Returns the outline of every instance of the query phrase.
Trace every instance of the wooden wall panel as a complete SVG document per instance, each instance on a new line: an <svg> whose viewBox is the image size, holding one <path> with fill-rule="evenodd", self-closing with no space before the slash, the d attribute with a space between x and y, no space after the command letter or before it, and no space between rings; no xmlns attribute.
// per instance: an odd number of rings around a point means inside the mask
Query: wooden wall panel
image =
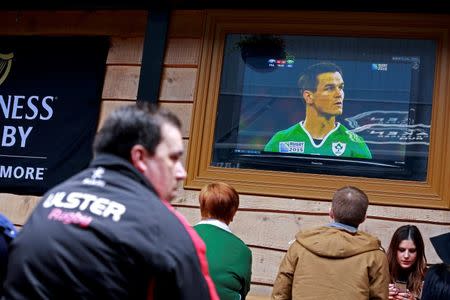
<svg viewBox="0 0 450 300"><path fill-rule="evenodd" d="M188 140L189 142L188 138L184 138L183 140L183 144L184 150L181 160L183 164L183 166L186 166L186 158L188 146Z"/></svg>
<svg viewBox="0 0 450 300"><path fill-rule="evenodd" d="M171 18L169 29L169 37L177 37L198 38L202 37L203 32L204 28L204 18L205 14L204 11L196 10L186 10L184 11L176 11L172 13Z"/></svg>
<svg viewBox="0 0 450 300"><path fill-rule="evenodd" d="M192 113L192 104L188 103L160 103L161 107L163 107L168 109L178 116L177 117L181 120L182 126L182 134L183 138L188 138L189 136L190 128Z"/></svg>
<svg viewBox="0 0 450 300"><path fill-rule="evenodd" d="M106 117L115 109L121 106L135 103L135 101L125 101L107 100L103 100L101 104L101 108L99 120L98 129L102 126L104 122Z"/></svg>
<svg viewBox="0 0 450 300"><path fill-rule="evenodd" d="M107 64L130 65L141 65L144 39L143 35L138 37L115 37L111 38L111 46L108 55L107 60Z"/></svg>
<svg viewBox="0 0 450 300"><path fill-rule="evenodd" d="M168 42L164 63L165 65L180 66L188 66L197 67L199 59L201 44L201 39L193 39L189 38L187 39L175 38L171 38Z"/></svg>
<svg viewBox="0 0 450 300"><path fill-rule="evenodd" d="M194 91L196 86L197 72L197 68L171 68L169 67L164 69L162 77L160 96L159 101L193 101Z"/></svg>
<svg viewBox="0 0 450 300"><path fill-rule="evenodd" d="M307 215L316 215L327 216L331 203L328 201L315 201L298 198L284 198L252 195L240 194L240 209L250 210L257 210L265 212L276 212L295 213ZM450 229L450 212L443 210L412 208L383 206L379 205L370 205L368 211L368 217L388 221L409 221L424 224L434 224L446 226ZM173 202L178 205L195 206L198 204L198 191L192 190L185 190L183 194Z"/></svg>
<svg viewBox="0 0 450 300"><path fill-rule="evenodd" d="M326 217L288 214L284 213L271 213L255 211L245 211L239 210L230 226L231 230L243 240L246 244L283 251L287 250L290 241L294 239L295 235L298 231L322 225L328 223L330 219ZM196 224L200 219L200 212L199 208L194 208L176 207L189 220L191 224Z"/></svg>
<svg viewBox="0 0 450 300"><path fill-rule="evenodd" d="M252 254L252 276L251 281L257 283L269 284L272 285L276 277L280 263L284 256L286 252L274 251L260 248L250 247Z"/></svg>
<svg viewBox="0 0 450 300"><path fill-rule="evenodd" d="M257 284L252 284L250 288L249 294L247 295L246 299L249 300L269 300L272 292L272 286L269 286Z"/></svg>
<svg viewBox="0 0 450 300"><path fill-rule="evenodd" d="M111 99L132 100L136 100L139 82L140 70L140 66L116 66L112 65L107 67L102 96L103 99Z"/></svg>
<svg viewBox="0 0 450 300"><path fill-rule="evenodd" d="M18 225L22 225L26 220L38 202L40 198L35 196L16 195L10 194L0 193L0 212L9 218L11 222Z"/></svg>

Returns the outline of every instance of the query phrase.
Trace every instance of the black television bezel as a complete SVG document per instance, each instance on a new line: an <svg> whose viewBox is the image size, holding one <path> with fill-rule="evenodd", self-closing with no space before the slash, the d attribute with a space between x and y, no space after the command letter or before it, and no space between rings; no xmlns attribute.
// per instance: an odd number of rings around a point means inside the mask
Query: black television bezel
<svg viewBox="0 0 450 300"><path fill-rule="evenodd" d="M215 146L218 141L217 132L219 128L218 124L223 124L220 120L221 115L217 113L212 158L212 165L228 166L235 168L243 168L260 170L294 172L299 173L335 175L402 180L425 181L427 174L427 159L421 161L412 154L416 153L413 149L416 145L407 145L401 162L397 160L386 160L374 158L370 160L344 157L331 157L299 154L285 155L281 153L264 153L264 151L256 151L257 155L250 151L243 155L244 150L238 154L234 150L243 150L239 148L218 150ZM393 54L384 54L374 57L369 57L361 55L352 59L345 59L332 57L324 60L339 63L339 61L353 61L372 63L376 62L383 63L406 63L411 64L418 61L420 66L420 56L395 55L401 59L394 59ZM411 75L410 94L408 114L408 126L416 117L412 115L416 110L414 100L418 98L418 88L416 84L420 77L420 67L416 69L412 68ZM227 135L237 143L240 121L237 113L232 113L234 119L231 123ZM226 164L218 163L215 160L219 151L230 159ZM414 172L420 164L425 165L423 173ZM222 104L220 96L218 102L218 112ZM298 59L308 59L321 60L317 58L302 57ZM237 102L242 105L242 94ZM224 58L222 67L226 63ZM243 84L236 84L243 87Z"/></svg>
<svg viewBox="0 0 450 300"><path fill-rule="evenodd" d="M377 161L375 162L371 160L354 158L322 156L314 155L290 154L267 152L262 152L258 154L250 153L243 153L235 154L231 161L239 168L245 168L261 170L295 172L319 174L350 176L355 176L355 173L360 172L363 177L391 179L404 179L405 175L411 174L412 170L406 165L397 165L393 164L389 161Z"/></svg>

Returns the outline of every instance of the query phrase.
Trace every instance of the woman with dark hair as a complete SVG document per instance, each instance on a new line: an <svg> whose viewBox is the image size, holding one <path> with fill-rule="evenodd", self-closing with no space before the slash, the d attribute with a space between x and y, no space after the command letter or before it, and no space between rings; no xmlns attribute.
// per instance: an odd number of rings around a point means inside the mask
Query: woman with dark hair
<svg viewBox="0 0 450 300"><path fill-rule="evenodd" d="M250 288L252 258L252 254L249 248L242 240L232 233L228 226L232 221L238 209L239 203L239 196L236 190L231 186L222 182L216 182L204 186L200 193L199 198L200 210L202 220L193 227L205 243L209 270L221 300L232 300L239 299L244 300Z"/></svg>
<svg viewBox="0 0 450 300"><path fill-rule="evenodd" d="M426 267L426 260L424 248L424 244L421 233L417 227L413 225L405 225L398 228L393 234L387 254L388 259L391 282L389 286L389 299L406 300L415 300L420 298Z"/></svg>

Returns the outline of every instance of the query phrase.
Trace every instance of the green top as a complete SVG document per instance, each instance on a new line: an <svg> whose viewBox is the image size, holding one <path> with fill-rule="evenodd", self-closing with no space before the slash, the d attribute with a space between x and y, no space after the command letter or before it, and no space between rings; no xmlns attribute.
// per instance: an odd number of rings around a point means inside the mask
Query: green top
<svg viewBox="0 0 450 300"><path fill-rule="evenodd" d="M335 123L338 125L325 136L319 144L316 144L311 136L303 126L303 122L300 122L287 129L277 132L265 146L264 151L284 153L295 153L319 155L336 156L371 159L372 155L363 138L350 131L340 123Z"/></svg>
<svg viewBox="0 0 450 300"><path fill-rule="evenodd" d="M215 284L218 293L221 300L232 300L245 299L250 287L252 255L250 250L245 243L232 233L210 224L198 224L193 227L206 244L206 253L210 274Z"/></svg>

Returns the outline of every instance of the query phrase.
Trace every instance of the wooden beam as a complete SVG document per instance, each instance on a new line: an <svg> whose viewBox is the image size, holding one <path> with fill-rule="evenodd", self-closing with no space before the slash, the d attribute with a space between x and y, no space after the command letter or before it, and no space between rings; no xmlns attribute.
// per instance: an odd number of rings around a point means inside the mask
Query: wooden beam
<svg viewBox="0 0 450 300"><path fill-rule="evenodd" d="M158 101L164 57L166 46L166 40L170 16L169 10L153 10L149 13L145 38L144 43L142 62L140 76L137 99L139 101L146 101L154 103Z"/></svg>

